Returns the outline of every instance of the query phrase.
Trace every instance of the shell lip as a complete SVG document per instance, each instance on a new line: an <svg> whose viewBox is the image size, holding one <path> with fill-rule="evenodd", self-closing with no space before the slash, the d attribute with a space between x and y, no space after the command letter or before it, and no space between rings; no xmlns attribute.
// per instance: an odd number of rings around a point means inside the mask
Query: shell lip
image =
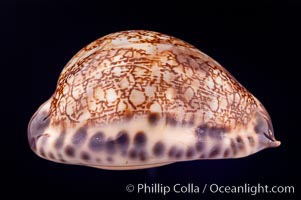
<svg viewBox="0 0 301 200"><path fill-rule="evenodd" d="M266 136L269 140L268 146L271 147L277 147L281 145L281 142L275 139L273 132L270 128L269 130L269 134L266 134L264 131L265 138ZM268 127L271 128L272 128L272 126ZM270 126L270 123L269 124Z"/></svg>
<svg viewBox="0 0 301 200"><path fill-rule="evenodd" d="M270 141L268 145L270 146L268 147L274 147L272 148L277 147L281 145L281 141L275 140L271 141Z"/></svg>
<svg viewBox="0 0 301 200"><path fill-rule="evenodd" d="M45 106L49 105L49 100L45 102L39 107L31 118L28 124L27 129L27 136L30 147L35 153L36 149L36 143L39 138L42 134L45 128L49 125L50 119L50 115L51 115L48 108L45 108Z"/></svg>
<svg viewBox="0 0 301 200"><path fill-rule="evenodd" d="M131 165L115 166L98 165L87 165L91 167L98 168L108 170L130 170L145 169L149 168L158 167L171 164L174 162L164 162L162 163L145 164L143 165Z"/></svg>
<svg viewBox="0 0 301 200"><path fill-rule="evenodd" d="M36 149L36 138L32 136L31 126L34 119L37 115L40 109L40 107L34 114L31 118L28 124L27 129L27 136L30 147L34 152Z"/></svg>

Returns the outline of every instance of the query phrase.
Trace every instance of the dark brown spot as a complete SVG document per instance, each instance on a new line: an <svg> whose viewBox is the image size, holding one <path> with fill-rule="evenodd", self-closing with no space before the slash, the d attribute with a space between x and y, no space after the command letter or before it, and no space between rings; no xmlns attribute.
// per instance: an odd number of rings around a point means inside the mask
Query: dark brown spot
<svg viewBox="0 0 301 200"><path fill-rule="evenodd" d="M261 133L260 129L260 125L256 125L254 128L255 133L260 134Z"/></svg>
<svg viewBox="0 0 301 200"><path fill-rule="evenodd" d="M206 138L204 137L208 136L215 139L222 139L224 134L228 131L226 128L222 127L210 127L204 123L196 128L196 134L197 138Z"/></svg>
<svg viewBox="0 0 301 200"><path fill-rule="evenodd" d="M196 144L196 149L199 153L200 152L204 149L204 142L198 141Z"/></svg>
<svg viewBox="0 0 301 200"><path fill-rule="evenodd" d="M179 159L183 156L183 150L179 149L178 149L176 154L175 155L176 158Z"/></svg>
<svg viewBox="0 0 301 200"><path fill-rule="evenodd" d="M81 159L85 160L87 160L85 161L90 160L90 156L89 153L85 152L82 152L81 155Z"/></svg>
<svg viewBox="0 0 301 200"><path fill-rule="evenodd" d="M113 158L111 157L107 157L107 161L109 162L113 162Z"/></svg>
<svg viewBox="0 0 301 200"><path fill-rule="evenodd" d="M173 126L176 126L178 122L176 118L174 116L168 115L166 117L166 124Z"/></svg>
<svg viewBox="0 0 301 200"><path fill-rule="evenodd" d="M177 152L177 148L174 146L172 146L169 151L168 153L169 157L175 157L175 156Z"/></svg>
<svg viewBox="0 0 301 200"><path fill-rule="evenodd" d="M235 143L233 139L231 137L231 144L230 145L232 149L233 154L236 155L237 153L237 148Z"/></svg>
<svg viewBox="0 0 301 200"><path fill-rule="evenodd" d="M55 159L54 154L51 152L49 152L48 157L51 159Z"/></svg>
<svg viewBox="0 0 301 200"><path fill-rule="evenodd" d="M224 153L223 157L226 158L229 156L230 150L228 149L227 148L224 152Z"/></svg>
<svg viewBox="0 0 301 200"><path fill-rule="evenodd" d="M244 147L244 143L241 137L239 135L236 139L238 149L243 149Z"/></svg>
<svg viewBox="0 0 301 200"><path fill-rule="evenodd" d="M216 157L220 152L220 148L218 146L214 146L216 147L213 147L209 155L209 158Z"/></svg>
<svg viewBox="0 0 301 200"><path fill-rule="evenodd" d="M67 146L66 146L65 150L65 154L70 157L74 157L75 153L75 149L71 146L69 145Z"/></svg>
<svg viewBox="0 0 301 200"><path fill-rule="evenodd" d="M182 157L183 153L183 150L176 148L178 147L172 146L169 151L168 153L169 157L176 158L178 159Z"/></svg>
<svg viewBox="0 0 301 200"><path fill-rule="evenodd" d="M145 161L147 159L147 155L145 151L140 151L139 154L139 158L141 161Z"/></svg>
<svg viewBox="0 0 301 200"><path fill-rule="evenodd" d="M144 147L146 143L146 135L141 131L137 133L134 138L134 145L138 148Z"/></svg>
<svg viewBox="0 0 301 200"><path fill-rule="evenodd" d="M76 133L74 135L72 139L72 143L77 146L81 146L85 141L87 136L87 133L86 128L82 128L78 129Z"/></svg>
<svg viewBox="0 0 301 200"><path fill-rule="evenodd" d="M159 120L159 114L157 113L152 113L148 115L148 120L151 125L156 125Z"/></svg>
<svg viewBox="0 0 301 200"><path fill-rule="evenodd" d="M267 128L268 124L267 126L266 120L262 115L257 113L256 118L257 116L256 126L254 127L254 131L258 134L260 134L264 132L266 132Z"/></svg>
<svg viewBox="0 0 301 200"><path fill-rule="evenodd" d="M90 138L89 147L92 151L99 151L103 149L105 144L105 143L104 139L105 141L104 134L102 132L98 132L95 134Z"/></svg>
<svg viewBox="0 0 301 200"><path fill-rule="evenodd" d="M163 155L165 148L163 143L162 142L158 142L154 145L153 149L153 153L155 156L159 156Z"/></svg>
<svg viewBox="0 0 301 200"><path fill-rule="evenodd" d="M99 162L100 164L101 160L100 158L96 158L96 162Z"/></svg>
<svg viewBox="0 0 301 200"><path fill-rule="evenodd" d="M138 153L135 149L131 149L129 152L129 157L132 159L136 159L138 155Z"/></svg>
<svg viewBox="0 0 301 200"><path fill-rule="evenodd" d="M133 118L134 114L130 111L126 110L124 114L124 119L127 121L129 121Z"/></svg>
<svg viewBox="0 0 301 200"><path fill-rule="evenodd" d="M208 131L208 136L210 136L212 138L218 139L222 139L224 134L225 134L227 130L225 129L227 128L220 127L216 128L218 127L211 127Z"/></svg>
<svg viewBox="0 0 301 200"><path fill-rule="evenodd" d="M242 143L242 139L239 135L236 139L237 143Z"/></svg>
<svg viewBox="0 0 301 200"><path fill-rule="evenodd" d="M111 139L108 139L105 146L106 148L106 150L107 152L112 154L115 153L115 141Z"/></svg>
<svg viewBox="0 0 301 200"><path fill-rule="evenodd" d="M65 131L63 131L56 140L54 144L54 147L57 149L61 149L64 143L65 136L65 134L66 136Z"/></svg>
<svg viewBox="0 0 301 200"><path fill-rule="evenodd" d="M186 157L189 158L193 157L195 153L195 151L193 147L189 147L186 152Z"/></svg>
<svg viewBox="0 0 301 200"><path fill-rule="evenodd" d="M117 136L116 141L116 145L122 149L123 150L128 148L129 144L129 137L126 131L120 131Z"/></svg>
<svg viewBox="0 0 301 200"><path fill-rule="evenodd" d="M247 138L251 146L254 146L255 144L254 138L252 136L248 136Z"/></svg>

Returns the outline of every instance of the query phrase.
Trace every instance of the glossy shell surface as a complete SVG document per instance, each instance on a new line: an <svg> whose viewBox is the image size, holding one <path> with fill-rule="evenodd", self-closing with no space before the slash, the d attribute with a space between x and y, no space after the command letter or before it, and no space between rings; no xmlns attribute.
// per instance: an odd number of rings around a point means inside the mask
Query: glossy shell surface
<svg viewBox="0 0 301 200"><path fill-rule="evenodd" d="M279 146L280 142L275 139L271 119L262 104L249 92L226 70L217 62L193 46L183 41L173 37L152 31L139 30L118 32L103 37L93 42L78 52L67 64L60 75L57 87L52 97L41 106L31 119L28 128L28 137L30 145L33 151L43 158L57 162L89 166L106 169L134 169L154 167L180 161L203 159L237 158L247 156L265 148Z"/></svg>

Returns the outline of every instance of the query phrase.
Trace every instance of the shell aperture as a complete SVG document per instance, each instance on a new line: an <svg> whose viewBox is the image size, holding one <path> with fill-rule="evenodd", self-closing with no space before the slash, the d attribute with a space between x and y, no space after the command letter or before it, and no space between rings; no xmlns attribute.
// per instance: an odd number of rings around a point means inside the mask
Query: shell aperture
<svg viewBox="0 0 301 200"><path fill-rule="evenodd" d="M186 160L237 158L247 156L266 148L279 146L280 142L275 139L270 117L263 105L234 78L230 73L214 60L193 46L174 37L155 32L142 30L134 30L113 33L96 40L79 51L66 65L60 75L56 89L51 98L41 105L31 119L28 126L28 140L33 151L42 158L61 163L82 165L106 169L114 169L118 170L148 168Z"/></svg>

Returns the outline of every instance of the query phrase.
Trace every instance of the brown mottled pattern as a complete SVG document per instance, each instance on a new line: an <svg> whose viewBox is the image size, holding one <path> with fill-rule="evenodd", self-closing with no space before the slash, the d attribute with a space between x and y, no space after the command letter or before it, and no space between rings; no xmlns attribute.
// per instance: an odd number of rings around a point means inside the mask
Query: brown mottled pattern
<svg viewBox="0 0 301 200"><path fill-rule="evenodd" d="M103 37L93 42L76 54L66 66L60 76L56 90L51 103L52 120L57 122L63 120L76 123L84 120L98 124L108 124L112 122L125 120L125 116L130 113L137 117L155 112L165 116L170 116L180 123L184 123L193 120L199 124L207 124L228 126L233 128L240 124L246 124L255 108L255 101L251 94L242 86L222 67L212 59L189 44L173 37L150 31L124 31Z"/></svg>

